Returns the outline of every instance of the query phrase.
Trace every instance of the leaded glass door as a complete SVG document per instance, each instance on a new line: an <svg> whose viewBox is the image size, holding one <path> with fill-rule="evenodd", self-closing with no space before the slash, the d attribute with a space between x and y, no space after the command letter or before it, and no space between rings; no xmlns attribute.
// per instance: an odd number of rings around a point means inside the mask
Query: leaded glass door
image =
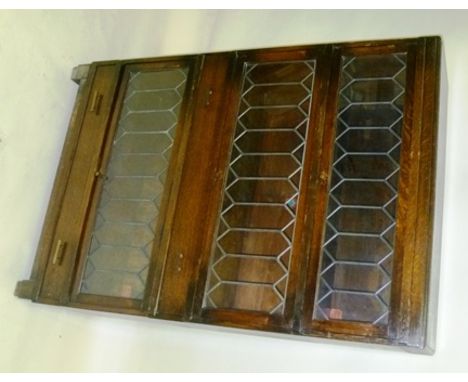
<svg viewBox="0 0 468 382"><path fill-rule="evenodd" d="M397 221L407 210L405 205L412 196L407 193L404 185L411 181L414 162L409 154L412 138L417 132L410 123L414 100L406 96L414 92L415 80L415 46L403 44L399 46L360 47L336 50L334 60L336 67L336 82L334 86L335 102L328 112L334 116L325 128L324 144L331 148L321 163L323 182L318 192L321 204L316 210L316 219L322 223L315 230L312 242L313 248L306 291L304 326L308 330L326 331L346 330L350 333L365 331L370 334L384 336L398 317L398 301L392 297L399 288L400 267L404 257L404 251L400 244L411 236L410 227L397 226Z"/></svg>
<svg viewBox="0 0 468 382"><path fill-rule="evenodd" d="M314 132L318 116L315 112L314 95L318 86L323 86L324 79L316 80L321 64L320 50L298 50L275 55L248 54L240 57L237 62L238 91L231 101L235 106L233 119L226 122L231 130L231 135L225 163L223 188L219 190L220 204L206 267L206 281L203 285L202 296L200 300L202 315L209 320L235 319L236 315L247 317L254 323L286 328L291 326L298 280L298 269L303 248L304 220L310 164L306 164L310 141L315 139Z"/></svg>
<svg viewBox="0 0 468 382"><path fill-rule="evenodd" d="M75 284L75 300L82 302L105 301L109 305L123 305L127 307L141 307L146 300L146 294L160 270L155 267L166 255L161 245L164 225L170 226L171 217L168 205L170 198L175 198L178 192L173 188L174 180L178 175L173 172L174 161L180 150L180 139L189 127L183 127L193 68L191 62L164 62L126 65L108 138L108 144L103 154L102 164L96 171L96 191L89 219L90 223L85 236L80 267Z"/></svg>

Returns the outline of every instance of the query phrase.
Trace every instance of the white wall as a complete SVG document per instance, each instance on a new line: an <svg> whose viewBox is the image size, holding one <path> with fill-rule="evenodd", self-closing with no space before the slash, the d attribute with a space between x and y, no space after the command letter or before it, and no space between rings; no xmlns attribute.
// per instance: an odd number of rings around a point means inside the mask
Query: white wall
<svg viewBox="0 0 468 382"><path fill-rule="evenodd" d="M466 347L468 340L468 301L465 282L468 270L467 216L468 170L466 151L468 140L468 11L38 11L0 11L0 332L0 371L298 371L403 371L468 370ZM155 320L36 304L13 297L16 280L27 279L31 268L76 89L69 79L71 68L77 64L106 59L130 58L288 45L418 36L441 35L444 39L450 89L447 132L445 206L437 353L431 357L345 343L268 338L231 331L218 331L208 327L184 325Z"/></svg>

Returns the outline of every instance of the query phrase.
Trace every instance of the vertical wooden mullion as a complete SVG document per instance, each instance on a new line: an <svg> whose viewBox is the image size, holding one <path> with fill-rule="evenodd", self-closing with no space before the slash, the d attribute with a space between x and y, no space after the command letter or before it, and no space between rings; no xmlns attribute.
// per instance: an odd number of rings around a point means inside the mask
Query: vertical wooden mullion
<svg viewBox="0 0 468 382"><path fill-rule="evenodd" d="M295 294L290 300L291 307L290 312L293 316L293 325L296 332L300 331L304 324L304 317L310 306L311 284L314 284L315 272L310 272L309 262L314 262L312 251L312 238L320 223L315 218L320 198L317 194L319 189L320 169L320 158L324 154L323 141L326 128L326 122L328 114L328 96L331 89L332 72L334 67L332 46L325 46L317 59L315 78L315 83L313 94L306 146L306 150L304 154L301 190L301 200L298 207L298 223L302 221L301 230L294 235L298 246L296 255L293 259L292 271L297 273L296 289Z"/></svg>
<svg viewBox="0 0 468 382"><path fill-rule="evenodd" d="M223 107L225 113L220 122L220 129L222 133L219 142L219 149L217 152L215 161L216 167L210 188L210 194L208 197L211 202L211 208L207 208L206 222L206 229L201 246L200 256L197 264L194 295L190 309L190 317L196 320L200 320L203 308L203 303L205 291L205 286L209 273L209 267L211 255L214 250L215 243L218 226L218 217L222 209L223 193L224 187L228 174L227 170L231 154L230 149L235 133L238 104L242 89L241 79L244 65L238 54L233 54L229 64L229 76L225 86L227 89Z"/></svg>
<svg viewBox="0 0 468 382"><path fill-rule="evenodd" d="M339 46L331 46L327 56L324 60L325 66L319 76L323 93L318 93L316 108L317 127L314 132L315 136L310 146L311 155L310 160L312 168L310 173L308 194L309 202L308 220L306 224L310 226L310 232L303 238L308 241L308 247L303 256L301 267L303 271L299 298L296 303L296 329L301 332L308 331L312 320L321 252L321 247L325 226L328 197L328 193L331 171L335 130L339 81L341 64L341 50Z"/></svg>
<svg viewBox="0 0 468 382"><path fill-rule="evenodd" d="M296 332L298 329L302 307L304 299L305 266L310 244L310 210L312 205L310 196L314 181L314 175L318 161L317 157L319 153L316 142L321 139L323 133L322 129L324 116L324 106L328 90L330 74L330 60L331 46L322 46L315 56L315 66L313 86L311 90L311 102L309 106L309 118L304 145L305 150L303 155L298 200L296 211L295 226L291 250L291 261L289 269L287 292L285 298L284 318L287 326L291 326Z"/></svg>
<svg viewBox="0 0 468 382"><path fill-rule="evenodd" d="M225 85L231 54L214 54L205 56L199 84L194 97L194 106L193 125L187 142L184 165L181 170L180 191L177 202L177 207L170 235L171 239L168 244L167 257L158 300L153 313L156 317L178 320L186 320L190 318L195 287L196 270L201 254L202 237L206 231L206 211L213 201L206 199L210 196L211 188L211 181L219 176L217 172L216 153L223 138L223 131L219 124L220 118L224 115Z"/></svg>

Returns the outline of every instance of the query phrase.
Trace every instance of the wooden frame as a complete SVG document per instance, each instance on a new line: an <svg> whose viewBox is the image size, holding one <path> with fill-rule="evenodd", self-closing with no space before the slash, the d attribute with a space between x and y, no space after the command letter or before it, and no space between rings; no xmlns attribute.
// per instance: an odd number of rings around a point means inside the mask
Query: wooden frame
<svg viewBox="0 0 468 382"><path fill-rule="evenodd" d="M80 85L38 250L30 280L18 282L15 294L36 302L118 312L174 320L188 321L259 330L396 345L417 351L431 353L435 348L426 329L431 326L428 302L430 273L431 251L434 220L435 180L441 49L440 37L425 37L413 39L265 49L168 58L101 62L79 67L76 80ZM203 298L229 157L241 87L242 67L246 61L262 62L306 59L314 58L317 63L303 172L291 269L284 316L280 317L258 312L203 308ZM387 326L334 320L320 321L312 319L331 167L341 55L385 54L405 51L408 56L408 68L398 209L395 257L392 279L391 315ZM118 119L129 71L133 69L176 67L181 65L189 67L189 77L164 194L161 213L144 298L140 300L80 294L79 284L106 165Z"/></svg>

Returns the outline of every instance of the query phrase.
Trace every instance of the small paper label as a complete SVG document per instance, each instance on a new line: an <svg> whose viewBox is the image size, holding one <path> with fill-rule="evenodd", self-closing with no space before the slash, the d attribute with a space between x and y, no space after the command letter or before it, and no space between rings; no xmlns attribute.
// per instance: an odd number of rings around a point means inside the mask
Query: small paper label
<svg viewBox="0 0 468 382"><path fill-rule="evenodd" d="M331 308L329 309L328 310L328 315L330 319L342 319L343 313L341 309Z"/></svg>
<svg viewBox="0 0 468 382"><path fill-rule="evenodd" d="M123 284L121 288L121 297L123 297L130 298L132 295L132 285L128 284Z"/></svg>

